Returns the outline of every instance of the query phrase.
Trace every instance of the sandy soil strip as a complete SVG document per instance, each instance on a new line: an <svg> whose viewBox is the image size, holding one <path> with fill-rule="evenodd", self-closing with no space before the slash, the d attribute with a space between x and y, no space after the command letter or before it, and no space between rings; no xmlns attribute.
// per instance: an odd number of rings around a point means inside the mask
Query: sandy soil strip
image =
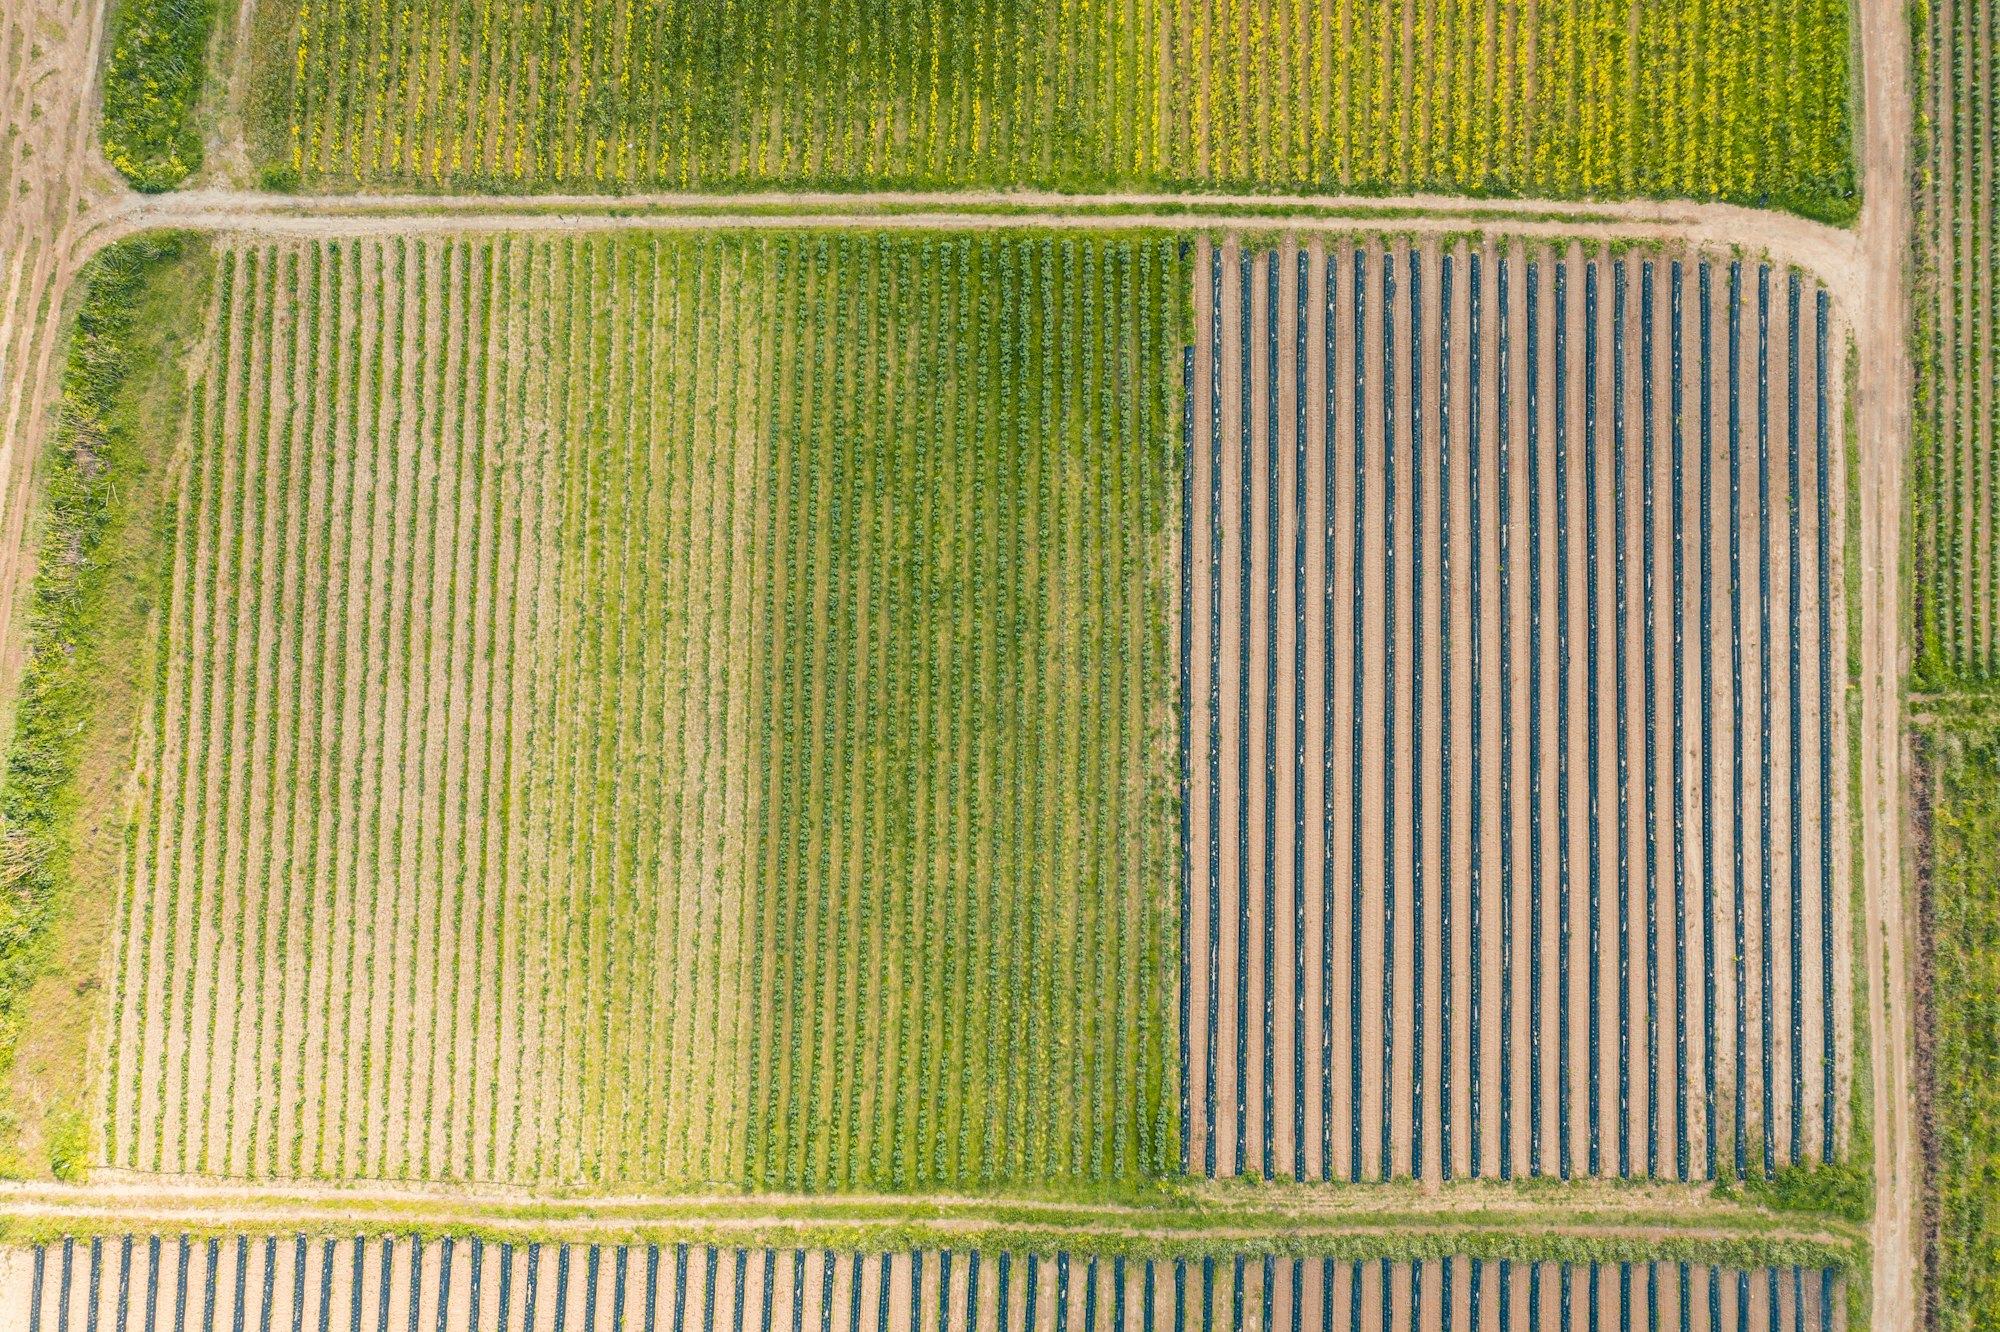
<svg viewBox="0 0 2000 1332"><path fill-rule="evenodd" d="M1564 1169L1562 1119L1567 1075L1559 1036L1565 1010L1563 936L1562 888L1566 851L1558 797L1575 794L1559 781L1566 755L1561 748L1569 701L1561 691L1571 660L1558 630L1563 621L1567 570L1557 568L1556 528L1568 525L1558 510L1555 480L1559 435L1563 444L1566 487L1571 440L1556 389L1557 308L1555 300L1556 250L1529 251L1536 265L1534 359L1535 469L1526 495L1534 536L1525 549L1530 574L1529 661L1537 704L1539 765L1536 769L1539 846L1530 845L1530 882L1540 895L1539 915L1531 908L1530 968L1540 967L1539 993L1531 973L1531 1075L1539 1078L1539 1107L1532 1126L1540 1141L1531 1143L1529 1167L1551 1175ZM1564 368L1565 397L1574 398L1574 375ZM1571 807L1568 827L1576 823Z"/></svg>
<svg viewBox="0 0 2000 1332"><path fill-rule="evenodd" d="M1248 1159L1241 1127L1248 1119L1241 1093L1249 1084L1240 1064L1240 1051L1248 1047L1243 1023L1249 1018L1243 995L1247 957L1240 922L1245 866L1242 851L1249 812L1245 805L1248 755L1242 721L1245 682L1240 645L1244 622L1242 539L1241 301L1240 258L1235 248L1224 248L1222 266L1222 515L1224 532L1221 590L1221 810L1221 982L1218 988L1217 1097L1217 1172L1234 1174L1237 1157Z"/></svg>
<svg viewBox="0 0 2000 1332"><path fill-rule="evenodd" d="M1331 572L1335 659L1329 668L1334 674L1333 780L1335 784L1334 918L1330 933L1334 942L1331 1136L1333 1163L1331 1173L1337 1178L1360 1178L1361 1164L1353 1148L1353 1135L1361 1114L1358 1078L1354 1063L1360 1052L1357 947L1359 921L1353 861L1363 833L1359 816L1361 791L1353 776L1363 759L1353 700L1366 682L1354 647L1358 637L1356 589L1365 572L1356 560L1361 544L1352 440L1356 432L1353 395L1335 392L1334 439L1328 450L1330 484L1334 493L1335 557ZM1335 272L1333 302L1335 362L1328 370L1338 385L1348 384L1358 344L1353 318L1353 254L1341 249L1331 255Z"/></svg>
<svg viewBox="0 0 2000 1332"><path fill-rule="evenodd" d="M1448 949L1444 941L1444 897L1439 898L1439 1012L1437 1097L1440 1114L1439 1172L1460 1178L1470 1170L1472 1113L1468 1055L1471 1048L1471 923L1472 919L1470 794L1473 780L1470 720L1472 695L1479 685L1472 672L1471 417L1470 346L1477 331L1470 325L1471 250L1462 241L1440 258L1439 287L1442 300L1443 262L1449 257L1454 281L1449 312L1452 328L1452 416L1448 438L1449 462L1440 459L1440 484L1448 487L1448 512L1439 510L1441 536L1448 521L1449 540L1440 557L1449 561L1450 601L1449 611L1452 771L1448 797L1452 818L1449 846L1439 845L1441 887L1449 896L1451 935ZM1445 721L1441 700L1439 726L1443 736ZM1440 688L1448 682L1440 668Z"/></svg>
<svg viewBox="0 0 2000 1332"><path fill-rule="evenodd" d="M1386 275L1394 279L1393 355L1385 356L1383 374L1394 401L1393 448L1385 451L1385 483L1394 482L1393 585L1384 599L1395 611L1394 670L1388 684L1394 700L1395 731L1384 761L1394 769L1395 844L1388 874L1394 897L1393 976L1387 1000L1394 1031L1387 1090L1390 1150L1385 1172L1400 1176L1411 1173L1417 1035L1415 986L1418 973L1417 859L1427 848L1418 775L1435 766L1433 714L1419 715L1425 701L1415 685L1419 670L1427 676L1434 671L1434 646L1418 637L1431 635L1434 622L1423 615L1421 578L1429 564L1418 548L1419 514L1434 523L1419 486L1431 460L1415 438L1433 419L1419 402L1422 366L1415 353L1422 292L1413 292L1408 250L1400 247L1381 256ZM1424 336L1435 336L1435 328L1425 327Z"/></svg>
<svg viewBox="0 0 2000 1332"><path fill-rule="evenodd" d="M1363 678L1360 789L1364 824L1361 835L1362 909L1358 932L1361 946L1361 1129L1363 1177L1386 1178L1394 1169L1383 1133L1394 1051L1387 1030L1391 999L1386 998L1390 939L1386 932L1394 887L1383 823L1392 793L1385 782L1388 764L1401 765L1402 755L1385 752L1397 707L1389 667L1388 549L1391 538L1387 502L1390 485L1384 437L1384 255L1372 247L1366 252L1362 276L1363 320L1351 335L1361 354L1364 403L1366 493L1360 498L1356 520L1362 532L1363 650L1358 668ZM1399 548L1408 543L1397 535Z"/></svg>
<svg viewBox="0 0 2000 1332"><path fill-rule="evenodd" d="M1422 505L1421 533L1413 530L1411 606L1422 620L1423 690L1414 703L1422 718L1422 732L1412 735L1413 760L1421 754L1421 772L1412 775L1414 797L1421 802L1421 818L1411 831L1420 838L1418 854L1422 891L1421 908L1413 902L1411 1008L1406 1026L1422 1057L1413 1057L1412 1106L1398 1133L1409 1137L1413 1174L1435 1179L1449 1166L1442 1158L1440 1095L1455 1080L1442 1074L1442 978L1455 970L1442 959L1443 902L1455 889L1453 869L1461 865L1444 844L1444 832L1455 822L1445 808L1453 793L1445 786L1444 752L1456 739L1447 733L1443 705L1452 664L1443 653L1451 635L1445 619L1453 612L1441 586L1448 566L1443 541L1452 528L1443 451L1450 445L1443 432L1453 423L1442 397L1444 316L1441 250L1434 244L1418 250L1422 291L1412 293L1410 314L1419 321L1420 336L1412 342L1422 359L1413 368L1419 376L1422 422L1416 423L1412 445L1413 501Z"/></svg>
<svg viewBox="0 0 2000 1332"><path fill-rule="evenodd" d="M1271 1151L1267 1107L1274 1107L1266 1073L1273 1061L1263 1057L1271 1049L1275 1018L1270 990L1277 861L1275 839L1276 692L1272 688L1278 662L1271 594L1278 574L1272 559L1273 456L1268 392L1274 371L1269 358L1268 321L1273 311L1268 285L1272 253L1253 256L1248 296L1250 337L1248 364L1249 414L1247 439L1250 574L1244 631L1250 646L1250 670L1244 683L1249 695L1249 729L1244 738L1249 810L1249 860L1242 868L1242 886L1248 901L1249 934L1240 942L1239 965L1247 967L1248 1006L1242 1016L1249 1038L1238 1047L1245 1055L1244 1172L1261 1175Z"/></svg>
<svg viewBox="0 0 2000 1332"><path fill-rule="evenodd" d="M1504 382L1507 396L1504 420L1496 415L1494 426L1507 432L1506 459L1495 458L1496 539L1506 540L1494 570L1502 579L1500 636L1504 683L1501 692L1501 859L1501 973L1496 978L1509 1009L1501 1018L1505 1047L1501 1057L1499 1169L1504 1178L1529 1174L1532 1121L1531 955L1530 910L1535 892L1530 881L1531 817L1536 814L1529 766L1532 752L1528 698L1530 670L1528 617L1531 570L1527 528L1529 478L1527 368L1534 353L1527 336L1527 310L1530 298L1526 254L1510 244L1497 253L1495 298L1505 287L1506 307L1495 306L1497 338L1504 330L1507 352L1493 361L1496 389Z"/></svg>

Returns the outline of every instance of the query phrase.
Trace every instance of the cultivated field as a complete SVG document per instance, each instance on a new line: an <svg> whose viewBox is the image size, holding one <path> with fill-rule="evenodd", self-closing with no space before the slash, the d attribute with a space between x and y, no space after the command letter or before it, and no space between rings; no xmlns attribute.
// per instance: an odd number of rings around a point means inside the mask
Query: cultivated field
<svg viewBox="0 0 2000 1332"><path fill-rule="evenodd" d="M1175 1165L1172 573L1177 387L1189 277L1170 239L768 233L571 240L548 237L222 245L180 458L183 476L106 1006L101 1163L140 1171L231 1175L908 1187L1032 1179L1128 1179Z"/></svg>
<svg viewBox="0 0 2000 1332"><path fill-rule="evenodd" d="M1438 1332L1485 1327L1623 1332L1671 1327L1698 1332L1842 1332L1846 1283L1833 1269L1767 1268L1744 1270L1681 1263L1541 1262L1458 1258L1412 1262L1233 1255L1157 1258L1087 1254L917 1250L890 1254L695 1246L496 1243L479 1239L123 1236L8 1250L0 1259L0 1310L31 1332L87 1326L114 1332L160 1327L435 1328L442 1332L623 1332L803 1329L889 1332L1273 1332L1284 1327L1332 1332Z"/></svg>
<svg viewBox="0 0 2000 1332"><path fill-rule="evenodd" d="M1988 717L1930 722L1919 735L1918 844L1928 853L1917 906L1926 933L1922 965L1933 1032L1920 1103L1936 1156L1928 1162L1930 1185L1925 1214L1927 1313L1940 1332L1969 1332L1989 1325L2000 1304L2000 1201L1991 1185L2000 1161L2000 872L2000 737Z"/></svg>
<svg viewBox="0 0 2000 1332"><path fill-rule="evenodd" d="M2000 252L1994 237L1995 165L1993 147L1995 106L1994 21L1991 7L1958 0L1933 0L1929 7L1921 115L1928 154L1915 202L1919 274L1914 358L1919 372L1913 442L1917 669L1928 682L1985 683L2000 676L2000 632L1995 609L2000 603L2000 530L1995 530L1996 486L2000 486L2000 421L1996 421L1995 375L2000 366L1995 324L2000 321Z"/></svg>
<svg viewBox="0 0 2000 1332"><path fill-rule="evenodd" d="M1270 5L1141 0L1078 7L1046 0L900 0L822 5L803 23L792 6L762 0L724 7L561 0L426 7L401 0L261 0L255 20L253 157L318 189L386 182L428 188L569 190L1023 186L1074 189L1124 186L1722 197L1841 217L1852 213L1847 5L1828 0L1779 7L1700 1L1573 0L1565 5L1473 6L1461 0L1294 0Z"/></svg>
<svg viewBox="0 0 2000 1332"><path fill-rule="evenodd" d="M1197 254L1183 551L1184 1051L1188 1167L1196 1173L1335 1178L1615 1175L1699 1179L1835 1158L1844 1150L1849 1023L1847 769L1842 667L1838 332L1823 292L1797 273L1677 252L1618 256L1575 248L1239 248Z"/></svg>

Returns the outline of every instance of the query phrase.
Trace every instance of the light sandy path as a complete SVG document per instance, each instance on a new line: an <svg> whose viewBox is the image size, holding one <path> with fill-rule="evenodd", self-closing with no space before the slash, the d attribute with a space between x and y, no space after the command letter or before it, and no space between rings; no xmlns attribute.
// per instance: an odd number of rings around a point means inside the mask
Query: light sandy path
<svg viewBox="0 0 2000 1332"><path fill-rule="evenodd" d="M1909 440L1910 382L1904 269L1909 227L1907 27L1905 12L1891 0L1865 0L1858 8L1865 116L1862 143L1864 203L1855 242L1866 263L1847 299L1868 317L1855 319L1860 362L1856 404L1860 498L1862 707L1860 836L1868 936L1853 942L1866 956L1870 995L1869 1030L1873 1054L1876 1207L1871 1240L1874 1257L1872 1326L1882 1332L1910 1332L1920 1308L1915 1207L1920 1180L1911 1104L1913 1095L1903 852L1908 765L1902 726L1903 644L1901 587L1903 455Z"/></svg>

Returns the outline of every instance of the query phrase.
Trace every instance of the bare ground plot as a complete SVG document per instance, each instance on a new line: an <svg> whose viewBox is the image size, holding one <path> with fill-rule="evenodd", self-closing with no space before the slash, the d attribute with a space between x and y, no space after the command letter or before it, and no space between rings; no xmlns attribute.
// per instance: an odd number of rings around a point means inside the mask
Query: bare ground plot
<svg viewBox="0 0 2000 1332"><path fill-rule="evenodd" d="M1699 1178L1839 1156L1845 1142L1846 952L1845 724L1840 703L1841 468L1833 351L1843 335L1811 277L1677 250L1615 256L1576 249L1229 244L1198 252L1191 436L1189 814L1189 1165L1199 1172L1351 1178L1580 1174Z"/></svg>
<svg viewBox="0 0 2000 1332"><path fill-rule="evenodd" d="M1685 1326L1692 1332L1838 1332L1845 1327L1844 1280L1830 1269L1773 1268L1744 1271L1674 1263L1558 1263L1456 1258L1418 1263L1253 1256L1146 1258L1059 1252L749 1250L680 1245L527 1244L461 1239L135 1235L59 1241L0 1255L0 1306L23 1328L93 1325L114 1332L153 1326L433 1327L451 1332L487 1327L507 1332L841 1328L891 1332L1053 1332L1067 1329L1269 1332L1289 1326L1335 1332L1430 1331L1495 1325L1551 1329Z"/></svg>

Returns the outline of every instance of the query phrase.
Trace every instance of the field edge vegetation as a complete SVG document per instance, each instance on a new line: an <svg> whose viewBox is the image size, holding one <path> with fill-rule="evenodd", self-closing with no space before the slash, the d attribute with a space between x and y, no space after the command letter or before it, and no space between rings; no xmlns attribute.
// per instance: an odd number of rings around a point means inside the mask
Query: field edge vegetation
<svg viewBox="0 0 2000 1332"><path fill-rule="evenodd" d="M61 413L46 460L32 537L41 552L25 620L26 654L0 786L0 1154L0 1175L80 1175L90 1152L85 1107L74 1098L97 1008L100 957L112 903L82 890L110 885L125 842L122 809L152 636L148 630L174 522L165 466L184 396L179 361L188 325L171 312L199 302L207 244L180 234L153 234L105 250L86 268L66 352Z"/></svg>
<svg viewBox="0 0 2000 1332"><path fill-rule="evenodd" d="M2000 1206L1993 1184L2000 1171L2000 720L1989 711L1947 709L1917 727L1918 777L1915 806L1920 924L1918 991L1926 1030L1919 1049L1919 1112L1925 1155L1923 1243L1928 1326L1936 1332L1984 1332L2000 1325Z"/></svg>

